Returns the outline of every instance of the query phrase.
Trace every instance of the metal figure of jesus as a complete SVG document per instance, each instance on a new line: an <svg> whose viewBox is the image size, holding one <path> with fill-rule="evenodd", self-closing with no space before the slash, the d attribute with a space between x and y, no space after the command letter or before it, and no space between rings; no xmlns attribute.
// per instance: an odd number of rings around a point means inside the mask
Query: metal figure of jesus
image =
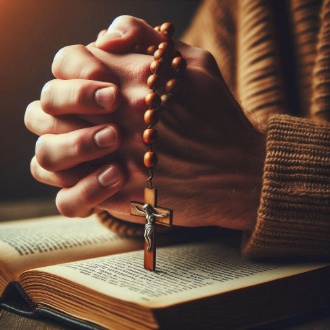
<svg viewBox="0 0 330 330"><path fill-rule="evenodd" d="M147 249L149 250L147 251L151 251L152 246L152 242L151 238L153 233L155 229L155 217L161 218L169 216L168 215L168 213L159 214L155 213L154 212L150 204L146 204L142 206L143 211L139 210L138 206L133 206L133 210L134 209L139 213L146 216L146 220L147 222L145 225L144 238L148 245Z"/></svg>
<svg viewBox="0 0 330 330"><path fill-rule="evenodd" d="M139 202L131 201L131 214L138 216L144 216L146 220L144 235L145 240L144 251L144 267L149 270L155 270L156 264L156 252L155 225L158 224L169 226L172 224L172 210L164 208L157 207L157 193L156 189L152 188L145 188L144 204Z"/></svg>

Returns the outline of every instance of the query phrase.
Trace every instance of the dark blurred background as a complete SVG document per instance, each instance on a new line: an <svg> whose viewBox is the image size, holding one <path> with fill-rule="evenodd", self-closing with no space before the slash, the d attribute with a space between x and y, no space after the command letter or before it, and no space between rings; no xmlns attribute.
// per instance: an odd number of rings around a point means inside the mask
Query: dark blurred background
<svg viewBox="0 0 330 330"><path fill-rule="evenodd" d="M152 25L157 25L165 21L172 21L176 27L176 38L180 36L189 23L192 16L198 6L199 0L26 0L0 0L0 123L1 127L0 132L0 208L12 201L42 198L54 198L57 189L35 182L30 173L29 164L34 152L36 137L25 129L23 119L26 106L32 101L39 98L40 92L43 85L52 78L50 69L53 57L57 51L64 46L72 44L86 44L94 40L100 30L107 28L114 18L123 14L133 15L146 20Z"/></svg>

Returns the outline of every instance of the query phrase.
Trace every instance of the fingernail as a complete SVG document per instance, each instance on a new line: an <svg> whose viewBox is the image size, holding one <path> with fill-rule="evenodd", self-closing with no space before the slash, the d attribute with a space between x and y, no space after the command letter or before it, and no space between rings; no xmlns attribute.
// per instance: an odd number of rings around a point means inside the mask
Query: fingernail
<svg viewBox="0 0 330 330"><path fill-rule="evenodd" d="M103 88L96 91L95 96L96 103L100 106L107 110L110 110L112 105L113 105L115 99L115 95L114 88L112 87L105 87L107 88Z"/></svg>
<svg viewBox="0 0 330 330"><path fill-rule="evenodd" d="M111 31L107 30L109 31L105 34L99 37L96 41L96 45L97 47L106 43L113 40L120 39L122 38L123 34L119 31L113 30L115 31Z"/></svg>
<svg viewBox="0 0 330 330"><path fill-rule="evenodd" d="M107 187L113 185L118 182L119 182L120 178L120 177L119 173L115 167L111 166L110 166L98 176L98 180L102 186Z"/></svg>
<svg viewBox="0 0 330 330"><path fill-rule="evenodd" d="M97 132L94 136L95 143L101 148L105 148L110 147L116 144L117 140L117 135L116 131L113 127L109 126Z"/></svg>

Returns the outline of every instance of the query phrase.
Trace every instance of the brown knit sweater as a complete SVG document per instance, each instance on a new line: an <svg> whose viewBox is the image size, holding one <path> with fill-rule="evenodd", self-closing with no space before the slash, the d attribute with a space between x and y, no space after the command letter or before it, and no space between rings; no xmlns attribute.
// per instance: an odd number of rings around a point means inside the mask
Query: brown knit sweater
<svg viewBox="0 0 330 330"><path fill-rule="evenodd" d="M204 0L197 12L188 31L183 37L184 41L208 50L214 55L228 85L248 116L259 129L267 129L267 153L265 163L262 194L255 230L249 234L243 248L243 255L250 257L278 257L282 258L295 257L330 258L330 126L326 120L330 120L330 0L270 0Z"/></svg>

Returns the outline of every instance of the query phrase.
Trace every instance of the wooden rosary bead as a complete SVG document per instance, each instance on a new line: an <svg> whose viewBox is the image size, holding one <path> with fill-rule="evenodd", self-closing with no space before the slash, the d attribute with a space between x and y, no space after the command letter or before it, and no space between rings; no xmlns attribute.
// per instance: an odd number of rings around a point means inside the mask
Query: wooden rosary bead
<svg viewBox="0 0 330 330"><path fill-rule="evenodd" d="M182 81L178 79L171 79L167 81L165 88L166 92L172 94L177 94L181 89L182 85Z"/></svg>
<svg viewBox="0 0 330 330"><path fill-rule="evenodd" d="M166 107L170 102L173 96L174 95L168 94L163 94L161 97L161 105L163 108L167 108Z"/></svg>
<svg viewBox="0 0 330 330"><path fill-rule="evenodd" d="M175 70L177 72L182 72L186 69L187 65L187 63L183 57L178 56L178 57L173 58L171 65L174 71Z"/></svg>
<svg viewBox="0 0 330 330"><path fill-rule="evenodd" d="M152 45L148 47L146 52L147 52L148 55L153 55L156 50L157 50L157 46L153 45Z"/></svg>
<svg viewBox="0 0 330 330"><path fill-rule="evenodd" d="M171 40L167 40L169 41L165 41L159 44L158 49L163 49L168 53L172 53L174 49L174 42Z"/></svg>
<svg viewBox="0 0 330 330"><path fill-rule="evenodd" d="M144 158L144 165L148 168L152 168L156 166L158 161L158 157L156 153L151 151L149 151L145 153Z"/></svg>
<svg viewBox="0 0 330 330"><path fill-rule="evenodd" d="M161 101L160 97L157 93L153 92L151 92L146 96L145 101L146 105L151 108L157 108L161 105Z"/></svg>
<svg viewBox="0 0 330 330"><path fill-rule="evenodd" d="M152 144L157 141L157 132L156 130L152 128L149 128L145 130L143 134L143 140L147 145Z"/></svg>
<svg viewBox="0 0 330 330"><path fill-rule="evenodd" d="M147 85L149 88L154 90L159 88L161 84L161 79L159 75L155 74L149 76L147 81Z"/></svg>
<svg viewBox="0 0 330 330"><path fill-rule="evenodd" d="M167 37L171 38L174 34L175 28L174 30L174 25L172 23L166 22L167 23L163 23L160 27L160 30L161 34L162 34Z"/></svg>
<svg viewBox="0 0 330 330"><path fill-rule="evenodd" d="M144 115L144 121L148 126L153 125L155 125L159 120L159 110L150 109L146 111Z"/></svg>
<svg viewBox="0 0 330 330"><path fill-rule="evenodd" d="M162 48L164 49L157 49L154 53L154 59L157 60L165 59L168 55L168 51L167 53L166 49Z"/></svg>
<svg viewBox="0 0 330 330"><path fill-rule="evenodd" d="M164 74L166 70L166 66L164 62L159 60L153 60L150 66L150 72L153 74L158 73L156 74L160 75Z"/></svg>

